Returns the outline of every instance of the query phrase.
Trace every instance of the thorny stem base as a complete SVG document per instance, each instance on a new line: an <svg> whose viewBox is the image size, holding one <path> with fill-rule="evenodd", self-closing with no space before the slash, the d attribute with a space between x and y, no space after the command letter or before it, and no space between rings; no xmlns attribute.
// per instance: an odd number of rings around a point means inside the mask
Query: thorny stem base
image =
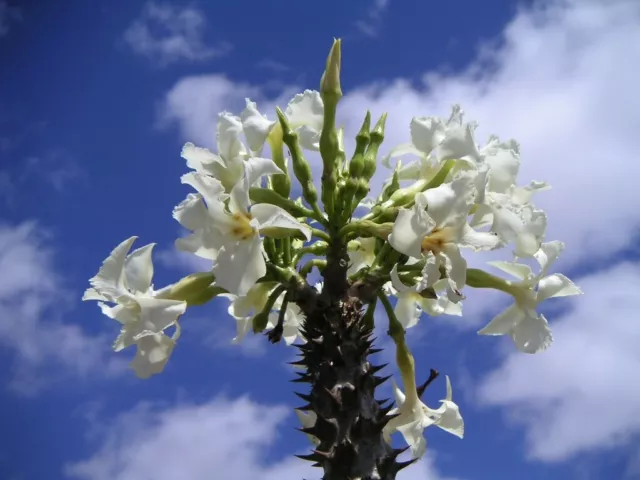
<svg viewBox="0 0 640 480"><path fill-rule="evenodd" d="M299 457L313 462L324 471L323 480L395 480L397 472L414 462L398 462L397 457L407 449L394 449L384 441L382 430L391 418L388 414L392 407L387 400L375 400L375 388L389 378L376 375L385 365L373 365L367 360L368 356L380 350L373 348L373 326L364 318L363 305L371 300L356 295L362 288L354 289L347 278L348 258L346 246L337 233L329 231L330 238L327 254L327 264L323 271L324 287L320 295L307 285L300 285L291 292L290 300L299 305L306 319L300 331L306 342L298 346L300 359L293 364L307 368L294 382L311 384L309 393L296 393L307 403L300 409L315 412L317 420L313 427L300 429L304 433L315 436L320 442L312 453Z"/></svg>

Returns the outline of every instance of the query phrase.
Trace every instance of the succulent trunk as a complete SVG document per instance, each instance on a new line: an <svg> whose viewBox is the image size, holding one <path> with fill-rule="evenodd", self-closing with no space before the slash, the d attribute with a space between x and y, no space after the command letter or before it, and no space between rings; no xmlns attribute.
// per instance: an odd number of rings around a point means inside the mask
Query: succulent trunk
<svg viewBox="0 0 640 480"><path fill-rule="evenodd" d="M323 480L391 480L396 478L396 473L412 462L397 462L397 456L405 450L394 449L383 439L383 428L391 418L387 415L393 406L375 399L375 388L388 379L377 374L385 365L373 366L367 358L375 352L372 326L364 322L361 299L349 295L349 283L347 279L347 255L345 247L337 243L328 252L323 291L314 302L301 305L305 315L305 322L301 332L307 342L299 346L301 359L293 363L306 369L294 382L308 383L311 387L310 391L296 394L307 403L299 409L314 412L317 418L314 427L301 429L304 433L315 436L320 442L312 453L299 457L313 462L324 470Z"/></svg>

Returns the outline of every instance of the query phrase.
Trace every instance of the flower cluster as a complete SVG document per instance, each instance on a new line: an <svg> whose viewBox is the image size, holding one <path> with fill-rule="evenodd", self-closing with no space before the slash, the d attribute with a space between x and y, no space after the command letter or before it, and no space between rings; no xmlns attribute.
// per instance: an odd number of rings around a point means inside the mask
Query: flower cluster
<svg viewBox="0 0 640 480"><path fill-rule="evenodd" d="M415 380L415 365L404 339L405 331L415 326L423 315L462 315L465 287L498 289L513 297L513 304L478 331L482 335L509 335L520 351L532 354L544 351L553 342L548 322L537 306L546 299L582 293L565 275L548 273L565 245L545 238L547 215L532 203L533 195L550 187L544 182L517 185L521 151L517 142L490 137L483 147L476 142L474 122L465 122L462 109L455 105L449 118L414 117L409 126L410 142L391 149L381 162L392 172L377 197L367 198L383 138L386 114L371 128L371 116L366 114L351 161L346 160L341 131L335 127L335 109L342 94L339 83L339 56L332 49L320 92L307 90L292 99L284 111L277 109L277 120L269 120L249 98L239 116L224 111L218 117L215 153L187 142L181 152L189 170L180 181L194 189L173 210L173 216L190 234L175 241L176 248L212 262L210 271L197 273L157 291L153 287L152 244L129 253L134 236L115 248L91 283L82 300L98 300L103 313L121 323L122 330L113 347L117 351L135 343L138 350L131 367L143 379L162 371L180 333L178 320L188 308L221 297L229 300L228 314L237 322L237 334L232 342L238 343L251 331L277 330L288 345L299 339L304 342L305 313L291 294L293 284L305 283L310 270L327 268L329 248L343 244L350 260L346 273L349 283L374 285L372 298L362 300L372 312L379 299L388 313L404 394L394 385L397 406L383 433L388 441L393 432L401 432L415 456L423 455L426 445L422 431L433 424L462 438L464 428L459 409L452 399L450 380L446 377L447 393L440 407L433 410L422 403ZM513 259L489 264L516 278L512 281L467 266L466 253L490 251L508 247ZM320 196L305 151L321 152L322 182ZM300 185L301 198L293 199L290 166ZM316 414L298 412L305 427L312 428ZM532 258L541 267L536 275L525 262ZM364 207L369 211L358 218L355 213ZM171 337L165 333L170 326L176 330ZM401 163L408 156L414 157L408 164Z"/></svg>

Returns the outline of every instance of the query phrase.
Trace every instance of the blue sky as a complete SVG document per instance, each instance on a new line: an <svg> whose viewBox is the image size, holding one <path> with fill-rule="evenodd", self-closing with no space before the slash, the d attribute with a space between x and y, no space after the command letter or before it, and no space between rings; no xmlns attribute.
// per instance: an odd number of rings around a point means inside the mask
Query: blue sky
<svg viewBox="0 0 640 480"><path fill-rule="evenodd" d="M470 119L478 120L480 139L492 133L521 142L523 165L519 181L546 180L554 187L536 202L549 214L548 238L568 244L557 268L577 282L586 295L548 305L555 342L549 351L532 357L518 354L507 339L478 337L474 332L504 305L500 295L469 293L463 319L425 319L409 332L421 377L433 367L449 375L466 424L465 440L428 429L429 455L399 478L453 480L640 478L640 400L637 308L640 279L637 244L640 215L637 200L640 57L640 9L637 2L620 0L531 3L454 1L439 3L391 0L300 2L104 2L0 2L0 219L0 403L0 477L8 480L65 479L171 480L184 478L291 479L319 477L291 455L309 448L291 409L298 404L286 363L295 352L283 345L272 346L261 336L230 346L235 327L223 299L188 312L183 321L183 335L164 373L143 382L126 367L134 351L110 352L118 327L80 297L108 252L125 238L137 234L139 245L156 242L156 286L171 283L199 266L171 249L180 229L170 213L188 192L179 179L187 170L179 151L186 140L212 148L216 114L223 109L238 113L249 95L268 115L302 89L316 89L333 36L343 38L343 99L339 118L352 138L366 110L390 112L384 151L409 139L408 122L412 116L448 115L452 103L460 103ZM437 404L445 388L443 381L427 392L427 403Z"/></svg>

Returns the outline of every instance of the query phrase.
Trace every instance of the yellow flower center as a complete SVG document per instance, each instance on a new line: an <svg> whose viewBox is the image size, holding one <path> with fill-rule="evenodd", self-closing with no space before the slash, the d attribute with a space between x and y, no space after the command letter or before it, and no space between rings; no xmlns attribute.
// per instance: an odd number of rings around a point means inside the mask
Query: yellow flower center
<svg viewBox="0 0 640 480"><path fill-rule="evenodd" d="M446 243L448 243L450 237L450 233L448 228L444 228L442 229L436 229L430 234L423 239L421 243L421 249L422 253L431 252L435 254L440 253Z"/></svg>
<svg viewBox="0 0 640 480"><path fill-rule="evenodd" d="M236 213L232 215L234 226L231 230L232 235L239 240L247 240L255 235L255 228L251 225L251 221L253 217L248 213Z"/></svg>

